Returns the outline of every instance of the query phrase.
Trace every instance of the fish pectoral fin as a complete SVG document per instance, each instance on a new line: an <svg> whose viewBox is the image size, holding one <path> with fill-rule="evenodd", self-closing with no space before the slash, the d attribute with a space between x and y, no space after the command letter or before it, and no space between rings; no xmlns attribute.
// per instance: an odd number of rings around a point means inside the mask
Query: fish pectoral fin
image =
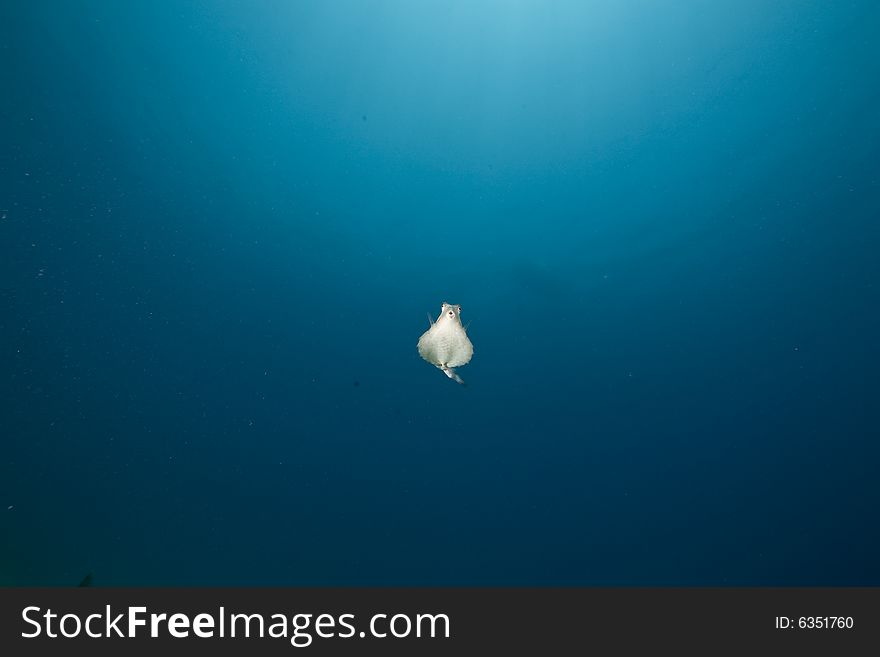
<svg viewBox="0 0 880 657"><path fill-rule="evenodd" d="M432 326L434 325L434 322L429 312L427 315L429 321L429 325Z"/></svg>

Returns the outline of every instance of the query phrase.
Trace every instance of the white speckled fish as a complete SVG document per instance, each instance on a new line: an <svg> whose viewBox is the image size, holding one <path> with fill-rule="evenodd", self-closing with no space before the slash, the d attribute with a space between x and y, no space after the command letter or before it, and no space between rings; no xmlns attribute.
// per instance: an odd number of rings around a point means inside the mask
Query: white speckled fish
<svg viewBox="0 0 880 657"><path fill-rule="evenodd" d="M461 384L465 384L453 368L463 366L471 360L473 353L473 346L466 334L466 330L460 320L461 306L443 302L440 315L436 321L431 321L429 314L430 328L420 338L418 342L418 350L421 357L442 370L447 376Z"/></svg>

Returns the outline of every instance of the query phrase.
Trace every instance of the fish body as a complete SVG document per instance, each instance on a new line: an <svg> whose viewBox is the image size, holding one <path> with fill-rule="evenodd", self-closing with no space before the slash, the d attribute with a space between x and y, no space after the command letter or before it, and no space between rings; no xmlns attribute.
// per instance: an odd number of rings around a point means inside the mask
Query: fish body
<svg viewBox="0 0 880 657"><path fill-rule="evenodd" d="M418 350L421 357L428 362L442 370L449 378L461 384L465 383L453 369L465 365L471 360L473 353L473 346L460 319L461 306L443 302L439 317L421 337L418 342Z"/></svg>

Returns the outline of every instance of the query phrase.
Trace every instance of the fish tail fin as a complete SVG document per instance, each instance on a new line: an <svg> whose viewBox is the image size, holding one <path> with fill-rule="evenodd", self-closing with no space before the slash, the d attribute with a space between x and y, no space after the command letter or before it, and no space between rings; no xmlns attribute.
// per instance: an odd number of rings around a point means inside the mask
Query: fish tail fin
<svg viewBox="0 0 880 657"><path fill-rule="evenodd" d="M455 371L455 370L451 368L446 367L441 369L449 378L455 381L460 384L465 385L465 383Z"/></svg>

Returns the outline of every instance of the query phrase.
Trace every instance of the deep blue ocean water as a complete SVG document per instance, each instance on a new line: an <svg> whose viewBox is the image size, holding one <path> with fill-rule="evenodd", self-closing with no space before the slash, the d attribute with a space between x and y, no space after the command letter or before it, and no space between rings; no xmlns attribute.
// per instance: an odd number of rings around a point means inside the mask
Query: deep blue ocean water
<svg viewBox="0 0 880 657"><path fill-rule="evenodd" d="M880 4L871 1L498 1L106 2L3 2L0 24L0 585L75 585L89 572L97 585L739 585L880 584L880 381ZM444 301L460 304L476 351L459 387L417 356L416 341Z"/></svg>

